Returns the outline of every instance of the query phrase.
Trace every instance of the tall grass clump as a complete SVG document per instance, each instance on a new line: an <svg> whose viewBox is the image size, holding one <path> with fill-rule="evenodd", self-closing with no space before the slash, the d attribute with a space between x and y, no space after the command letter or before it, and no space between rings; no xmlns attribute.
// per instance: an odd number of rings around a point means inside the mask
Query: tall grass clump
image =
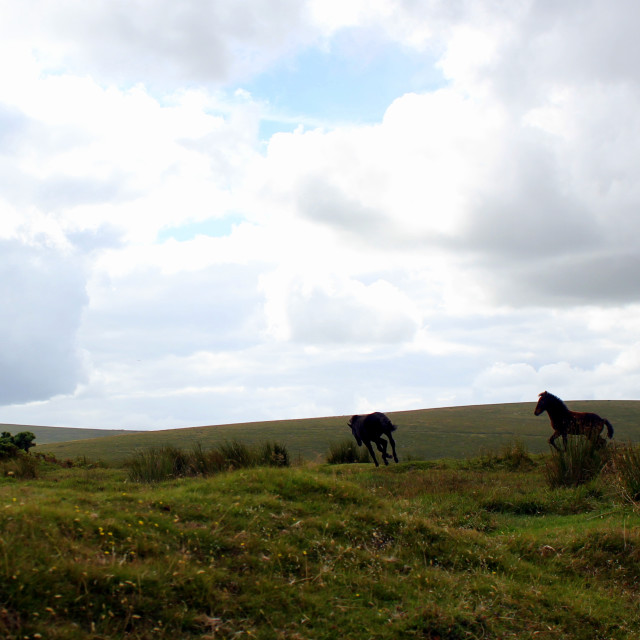
<svg viewBox="0 0 640 640"><path fill-rule="evenodd" d="M259 466L285 467L289 467L291 464L289 453L286 447L277 443L266 442L257 450L257 461Z"/></svg>
<svg viewBox="0 0 640 640"><path fill-rule="evenodd" d="M622 493L625 499L635 504L640 501L640 448L629 443L628 445L624 445L616 446L612 454L613 466Z"/></svg>
<svg viewBox="0 0 640 640"><path fill-rule="evenodd" d="M34 456L23 453L18 453L14 458L0 462L0 475L7 477L11 477L19 479L34 479L38 477L38 460Z"/></svg>
<svg viewBox="0 0 640 640"><path fill-rule="evenodd" d="M520 440L516 440L502 446L501 448L494 450L486 450L482 452L478 459L468 461L471 467L478 467L482 469L494 469L499 468L513 471L530 469L534 466L534 462L524 443Z"/></svg>
<svg viewBox="0 0 640 640"><path fill-rule="evenodd" d="M228 468L232 469L249 468L257 465L257 457L250 447L240 441L235 440L219 444L216 448L223 457Z"/></svg>
<svg viewBox="0 0 640 640"><path fill-rule="evenodd" d="M545 468L545 475L548 483L552 488L565 487L573 487L585 484L596 478L607 462L609 457L606 447L599 447L586 438L580 436L574 437L568 437L566 450L559 450L553 449L550 457L547 461Z"/></svg>
<svg viewBox="0 0 640 640"><path fill-rule="evenodd" d="M341 441L331 444L327 456L327 463L332 464L365 463L369 461L369 455L368 450L364 447L359 448L352 439L345 439Z"/></svg>
<svg viewBox="0 0 640 640"><path fill-rule="evenodd" d="M199 442L189 451L170 446L139 450L127 463L130 480L137 482L157 482L174 478L212 475L224 471L260 466L277 466L282 467L290 465L290 458L286 446L275 443L266 443L256 448L252 448L238 441L223 443L212 449L206 451Z"/></svg>
<svg viewBox="0 0 640 640"><path fill-rule="evenodd" d="M161 447L138 450L128 462L129 477L132 481L143 482L156 482L170 478L183 476L186 468L186 458L184 452L174 447L166 446Z"/></svg>

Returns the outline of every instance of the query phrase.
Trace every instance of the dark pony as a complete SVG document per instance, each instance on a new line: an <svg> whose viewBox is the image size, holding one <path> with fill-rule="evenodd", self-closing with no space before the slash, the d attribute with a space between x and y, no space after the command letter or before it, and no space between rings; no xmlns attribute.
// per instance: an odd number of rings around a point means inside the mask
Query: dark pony
<svg viewBox="0 0 640 640"><path fill-rule="evenodd" d="M348 423L357 442L358 446L365 444L376 466L379 466L373 449L371 443L375 443L377 448L381 453L384 464L388 465L387 459L393 457L396 463L398 462L394 440L391 434L397 428L384 413L377 412L367 415L355 415L350 419ZM387 441L381 436L386 435L392 448L393 456L387 453Z"/></svg>
<svg viewBox="0 0 640 640"><path fill-rule="evenodd" d="M585 435L597 447L603 446L607 443L600 435L606 425L608 437L612 439L614 431L610 422L594 413L577 412L569 410L565 403L559 398L552 394L545 391L539 394L539 400L533 414L537 416L547 410L554 432L548 441L550 445L559 450L554 441L558 436L562 436L565 451L567 447L567 435Z"/></svg>

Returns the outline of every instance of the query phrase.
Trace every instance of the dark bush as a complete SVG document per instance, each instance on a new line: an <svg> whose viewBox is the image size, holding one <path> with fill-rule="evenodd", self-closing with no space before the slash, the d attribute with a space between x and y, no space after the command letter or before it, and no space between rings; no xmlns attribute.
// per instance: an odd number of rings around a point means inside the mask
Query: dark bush
<svg viewBox="0 0 640 640"><path fill-rule="evenodd" d="M29 449L34 446L35 435L31 432L25 431L12 436L11 433L5 431L0 434L0 459L8 459L17 457L20 451L28 452Z"/></svg>

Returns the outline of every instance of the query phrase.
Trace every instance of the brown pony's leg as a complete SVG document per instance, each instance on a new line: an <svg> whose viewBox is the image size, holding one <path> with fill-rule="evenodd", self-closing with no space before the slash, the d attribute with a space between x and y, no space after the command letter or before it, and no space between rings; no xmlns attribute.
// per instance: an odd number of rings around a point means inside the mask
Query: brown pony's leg
<svg viewBox="0 0 640 640"><path fill-rule="evenodd" d="M549 437L548 443L558 451L560 451L560 450L557 446L554 441L560 434L558 431L554 431L554 432L550 438ZM564 439L567 436L563 436ZM566 443L565 445L565 450L566 448Z"/></svg>

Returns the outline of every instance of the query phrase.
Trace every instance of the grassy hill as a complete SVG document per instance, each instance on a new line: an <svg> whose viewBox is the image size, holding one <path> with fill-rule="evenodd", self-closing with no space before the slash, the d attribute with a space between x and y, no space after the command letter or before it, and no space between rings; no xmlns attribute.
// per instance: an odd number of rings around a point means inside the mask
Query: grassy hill
<svg viewBox="0 0 640 640"><path fill-rule="evenodd" d="M6 431L14 435L23 431L31 431L36 437L36 443L41 445L62 442L69 442L79 440L137 433L137 431L131 430L121 430L113 429L105 430L101 429L79 428L23 425L0 423L0 431Z"/></svg>
<svg viewBox="0 0 640 640"><path fill-rule="evenodd" d="M397 439L400 460L416 459L431 460L443 458L461 458L476 455L484 449L493 449L518 439L533 453L548 451L547 441L551 433L549 420L546 413L539 417L533 415L534 403L513 403L418 410L387 413L398 427ZM137 432L106 436L100 431L100 437L53 443L43 443L37 439L37 451L52 453L59 458L85 457L118 465L139 448L167 445L189 448L198 443L207 448L226 441L237 440L251 445L269 441L286 444L291 456L311 460L320 460L325 456L331 443L351 436L347 424L349 416L330 417L195 427L170 430ZM640 401L576 401L567 403L573 410L592 411L610 419L615 429L615 439L622 442L640 442Z"/></svg>
<svg viewBox="0 0 640 640"><path fill-rule="evenodd" d="M637 597L640 580L640 510L624 500L610 474L587 486L550 490L546 483L543 463L510 470L499 465L487 468L472 461L411 462L375 469L371 463L335 466L310 464L292 468L255 468L221 473L208 478L185 478L150 485L131 482L123 469L44 467L37 478L21 479L0 474L0 552L0 637L8 639L43 638L54 640L188 639L229 638L332 640L336 638L395 640L399 638L467 640L493 638L528 640L623 640L640 637L640 614Z"/></svg>

